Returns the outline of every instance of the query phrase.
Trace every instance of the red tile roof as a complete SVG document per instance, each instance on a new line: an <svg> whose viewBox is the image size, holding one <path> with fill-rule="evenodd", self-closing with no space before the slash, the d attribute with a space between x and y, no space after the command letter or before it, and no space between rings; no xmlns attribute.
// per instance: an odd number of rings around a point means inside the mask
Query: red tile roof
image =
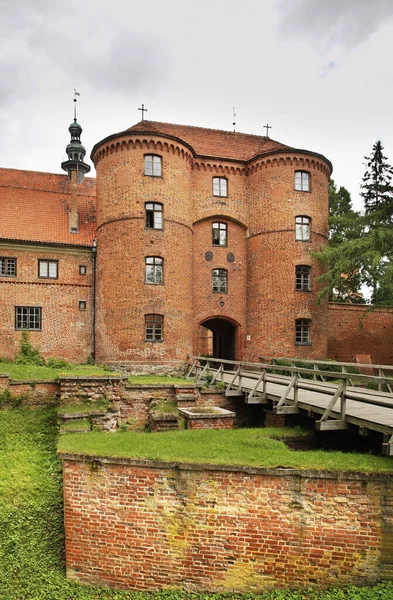
<svg viewBox="0 0 393 600"><path fill-rule="evenodd" d="M191 145L197 155L235 159L236 160L248 160L254 156L260 154L272 152L278 150L292 150L293 148L264 136L190 126L180 125L143 120L126 130L129 131L143 131L151 133L155 132L168 135L179 138Z"/></svg>
<svg viewBox="0 0 393 600"><path fill-rule="evenodd" d="M68 176L64 175L9 169L0 169L0 205L1 209L0 228L0 239L37 242L91 246L95 235L95 210L96 188L95 179L87 178L78 188L79 233L69 233L69 210L71 197Z"/></svg>

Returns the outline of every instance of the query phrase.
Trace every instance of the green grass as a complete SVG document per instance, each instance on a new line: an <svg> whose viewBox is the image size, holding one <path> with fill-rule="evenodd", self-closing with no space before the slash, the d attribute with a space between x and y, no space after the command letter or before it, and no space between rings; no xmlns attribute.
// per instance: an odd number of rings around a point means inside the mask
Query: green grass
<svg viewBox="0 0 393 600"><path fill-rule="evenodd" d="M371 587L358 588L354 586L328 591L287 591L279 590L258 595L250 594L203 594L184 593L174 590L153 593L129 592L83 586L65 579L61 466L56 454L57 429L56 424L56 410L51 408L0 411L0 600L311 600L390 600L393 596L393 584L384 583ZM161 434L166 439L169 433Z"/></svg>
<svg viewBox="0 0 393 600"><path fill-rule="evenodd" d="M236 465L273 468L278 466L302 469L314 469L347 471L364 471L393 472L393 460L388 457L361 454L337 452L328 452L319 450L305 451L292 451L278 438L293 437L295 431L289 428L265 429L206 430L193 430L166 432L164 437L162 433L148 433L122 432L109 435L103 432L94 432L88 436L76 434L70 438L62 438L59 442L59 451L104 456L182 462Z"/></svg>
<svg viewBox="0 0 393 600"><path fill-rule="evenodd" d="M26 365L0 361L0 374L8 374L13 380L31 380L48 379L55 380L60 374L66 376L105 376L117 374L120 374L109 371L103 367L92 365L72 365L72 369L57 369L47 366Z"/></svg>
<svg viewBox="0 0 393 600"><path fill-rule="evenodd" d="M73 432L79 430L90 430L90 421L86 418L83 418L79 419L74 419L62 424L60 431L62 433Z"/></svg>
<svg viewBox="0 0 393 600"><path fill-rule="evenodd" d="M74 403L66 404L62 404L57 407L57 411L59 415L64 414L70 414L91 413L105 411L110 405L110 401L103 399L92 402Z"/></svg>

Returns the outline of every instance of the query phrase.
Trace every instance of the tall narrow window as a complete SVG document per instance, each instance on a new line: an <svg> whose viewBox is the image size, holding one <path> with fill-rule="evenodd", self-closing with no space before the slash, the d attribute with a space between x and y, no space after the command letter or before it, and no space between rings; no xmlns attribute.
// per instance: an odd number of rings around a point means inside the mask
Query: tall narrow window
<svg viewBox="0 0 393 600"><path fill-rule="evenodd" d="M163 228L163 205L159 203L145 203L145 218L146 228L161 229Z"/></svg>
<svg viewBox="0 0 393 600"><path fill-rule="evenodd" d="M296 319L296 337L295 339L296 345L310 345L310 329L311 321L308 319Z"/></svg>
<svg viewBox="0 0 393 600"><path fill-rule="evenodd" d="M38 259L38 274L39 278L43 278L56 279L58 278L58 260L54 260Z"/></svg>
<svg viewBox="0 0 393 600"><path fill-rule="evenodd" d="M145 155L144 160L144 174L148 176L156 177L160 177L162 174L162 157L155 155Z"/></svg>
<svg viewBox="0 0 393 600"><path fill-rule="evenodd" d="M227 197L227 180L226 178L218 177L213 177L213 194L214 196Z"/></svg>
<svg viewBox="0 0 393 600"><path fill-rule="evenodd" d="M145 341L163 341L163 316L155 314L146 314L145 317Z"/></svg>
<svg viewBox="0 0 393 600"><path fill-rule="evenodd" d="M159 257L145 257L145 283L158 284L163 284L163 258Z"/></svg>
<svg viewBox="0 0 393 600"><path fill-rule="evenodd" d="M41 307L17 306L15 308L15 329L37 330L41 330Z"/></svg>
<svg viewBox="0 0 393 600"><path fill-rule="evenodd" d="M212 272L212 291L220 293L227 293L227 276L228 272L224 269L214 269Z"/></svg>
<svg viewBox="0 0 393 600"><path fill-rule="evenodd" d="M296 290L305 291L309 291L311 288L310 284L311 274L311 267L304 265L296 265Z"/></svg>
<svg viewBox="0 0 393 600"><path fill-rule="evenodd" d="M220 222L213 222L212 227L212 244L218 246L227 246L227 224Z"/></svg>
<svg viewBox="0 0 393 600"><path fill-rule="evenodd" d="M16 269L17 259L15 258L4 257L0 257L0 276L16 276Z"/></svg>
<svg viewBox="0 0 393 600"><path fill-rule="evenodd" d="M304 171L296 171L295 174L295 190L300 191L310 191L310 175L308 172Z"/></svg>
<svg viewBox="0 0 393 600"><path fill-rule="evenodd" d="M296 235L295 233L296 240L303 241L310 241L310 225L311 219L307 216L296 216L295 222L296 228Z"/></svg>

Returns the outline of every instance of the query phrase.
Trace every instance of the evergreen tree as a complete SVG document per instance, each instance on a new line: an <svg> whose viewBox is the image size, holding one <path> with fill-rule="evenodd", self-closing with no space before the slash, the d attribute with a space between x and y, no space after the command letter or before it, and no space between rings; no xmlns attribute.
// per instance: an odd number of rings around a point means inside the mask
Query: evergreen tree
<svg viewBox="0 0 393 600"><path fill-rule="evenodd" d="M393 175L393 169L387 162L382 145L379 141L374 144L370 157L366 157L366 170L361 186L365 207L365 214L361 215L352 210L349 198L342 187L338 192L333 182L330 188L330 246L324 248L317 255L320 260L328 269L321 279L327 285L322 293L329 292L331 299L346 301L353 301L362 283L372 288L371 303L378 305L393 305L393 189L391 182ZM359 297L354 301L361 301Z"/></svg>

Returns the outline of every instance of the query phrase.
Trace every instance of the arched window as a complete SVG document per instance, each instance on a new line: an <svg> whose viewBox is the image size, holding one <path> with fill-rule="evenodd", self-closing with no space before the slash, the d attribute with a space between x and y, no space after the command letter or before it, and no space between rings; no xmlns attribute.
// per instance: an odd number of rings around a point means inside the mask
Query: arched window
<svg viewBox="0 0 393 600"><path fill-rule="evenodd" d="M306 171L295 171L295 190L298 191L310 191L310 173Z"/></svg>
<svg viewBox="0 0 393 600"><path fill-rule="evenodd" d="M306 265L296 265L296 290L303 291L310 291L311 287L311 267Z"/></svg>
<svg viewBox="0 0 393 600"><path fill-rule="evenodd" d="M163 229L163 205L159 203L155 203L151 202L152 203L145 203L145 224L146 228Z"/></svg>
<svg viewBox="0 0 393 600"><path fill-rule="evenodd" d="M145 283L154 284L163 284L163 258L154 256L145 257Z"/></svg>
<svg viewBox="0 0 393 600"><path fill-rule="evenodd" d="M222 177L213 177L213 196L226 197L227 197L228 193L227 179Z"/></svg>
<svg viewBox="0 0 393 600"><path fill-rule="evenodd" d="M306 216L296 216L295 221L295 236L296 240L301 241L310 241L310 229L311 221L310 217Z"/></svg>
<svg viewBox="0 0 393 600"><path fill-rule="evenodd" d="M213 222L212 227L212 244L216 246L227 246L227 224L220 222Z"/></svg>
<svg viewBox="0 0 393 600"><path fill-rule="evenodd" d="M163 341L163 316L156 314L146 314L145 317L145 341L153 341L151 342Z"/></svg>
<svg viewBox="0 0 393 600"><path fill-rule="evenodd" d="M310 336L311 319L296 319L296 332L295 341L296 345L311 345Z"/></svg>
<svg viewBox="0 0 393 600"><path fill-rule="evenodd" d="M212 269L212 291L218 293L227 293L228 285L227 287L228 273L226 269Z"/></svg>
<svg viewBox="0 0 393 600"><path fill-rule="evenodd" d="M157 155L153 155L149 154L144 156L144 174L148 176L156 177L160 177L162 174L162 157Z"/></svg>

